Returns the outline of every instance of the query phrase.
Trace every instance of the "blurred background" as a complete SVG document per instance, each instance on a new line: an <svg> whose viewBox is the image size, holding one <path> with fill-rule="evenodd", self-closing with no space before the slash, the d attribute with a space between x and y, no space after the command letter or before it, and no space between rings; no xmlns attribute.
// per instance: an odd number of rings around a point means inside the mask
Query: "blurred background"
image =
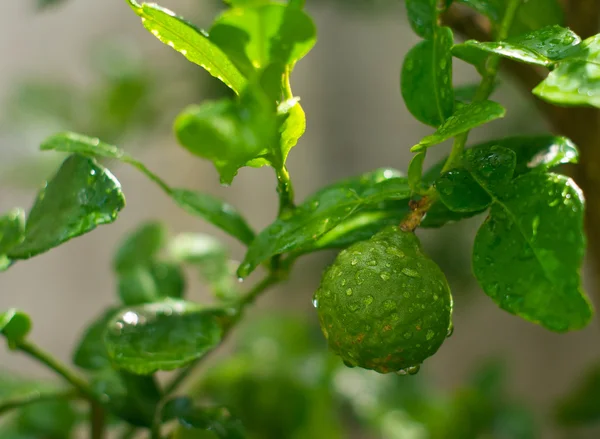
<svg viewBox="0 0 600 439"><path fill-rule="evenodd" d="M123 0L68 0L37 11L34 0L3 1L0 25L0 212L19 206L29 208L38 189L63 158L55 153L38 151L39 143L48 135L67 129L102 138L131 152L173 186L193 188L222 197L242 211L257 230L269 224L277 213L276 179L271 168L243 168L231 187L223 188L211 163L188 155L176 142L171 129L172 118L186 105L227 94L220 83L148 34ZM418 41L406 22L402 2L394 0L307 0L307 8L318 26L318 46L297 66L293 79L294 94L301 97L308 120L308 130L287 161L299 201L324 184L380 167L407 168L410 147L431 130L409 116L399 93L399 72L403 56ZM479 289L471 274L470 255L473 236L483 218L479 217L441 229L422 232L425 247L447 274L455 296L454 333L435 356L426 361L417 377L386 376L388 390L421 398L426 394L443 400L462 397L465 386L475 386L489 374L505 374L501 397L528 408L539 432L533 435L459 435L453 437L532 437L555 438L598 437L598 430L566 431L556 428L552 418L554 404L600 356L598 325L596 319L586 330L564 335L554 334L499 310ZM133 169L113 162L109 167L122 183L128 204L117 221L32 260L19 263L0 277L0 309L19 307L33 316L33 340L66 361L84 326L115 300L116 281L111 270L112 256L122 238L144 220L166 221L172 233L197 232L214 234L228 244L235 259L243 258L243 247L220 232L176 207L158 188ZM267 338L287 327L315 335L313 355L324 355L325 345L318 332L311 299L323 269L336 253L309 255L299 261L289 281L263 296L249 317ZM534 133L548 130L531 101L505 77L494 97L508 108L508 117L474 132L471 142L514 133ZM293 437L429 438L398 406L374 427L361 430L349 424L340 436L312 433ZM208 27L221 5L217 0L163 0L162 4L201 26ZM350 396L378 392L381 380L373 374L337 369L336 391ZM12 354L3 346L0 350L0 367L35 376L45 376L49 373L25 357ZM466 84L478 78L472 67L456 62L455 84ZM190 297L208 301L209 293L193 273L189 273ZM364 399L354 400L353 410L370 418ZM252 341L229 342L265 358L265 351L252 351ZM286 316L279 322L261 323L274 309ZM432 163L449 149L443 144L427 159ZM226 347L213 364L228 360ZM289 349L291 345L284 336L276 342ZM388 425L409 425L402 433ZM237 334L253 333L242 327ZM209 375L220 367L207 367ZM600 286L586 285L589 291Z"/></svg>

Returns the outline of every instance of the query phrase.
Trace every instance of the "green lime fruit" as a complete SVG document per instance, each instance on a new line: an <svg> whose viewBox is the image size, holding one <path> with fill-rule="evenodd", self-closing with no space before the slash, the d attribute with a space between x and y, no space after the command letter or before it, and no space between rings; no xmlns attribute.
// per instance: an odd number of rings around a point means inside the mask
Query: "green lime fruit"
<svg viewBox="0 0 600 439"><path fill-rule="evenodd" d="M435 353L451 331L452 297L448 283L441 269L423 253L419 240L413 232L403 232L394 225L381 231L368 240L356 243L340 253L332 265L325 271L319 288L315 294L313 302L317 309L322 329L331 350L341 357L348 366L357 366L382 373L397 372L401 374L416 372L423 361Z"/></svg>

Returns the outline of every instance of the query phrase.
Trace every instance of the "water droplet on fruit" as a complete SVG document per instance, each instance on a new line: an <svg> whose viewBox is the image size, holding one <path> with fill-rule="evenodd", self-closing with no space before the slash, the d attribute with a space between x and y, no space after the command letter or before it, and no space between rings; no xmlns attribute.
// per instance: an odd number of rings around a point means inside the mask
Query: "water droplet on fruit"
<svg viewBox="0 0 600 439"><path fill-rule="evenodd" d="M354 266L358 263L358 260L355 258L351 260L351 265Z"/></svg>
<svg viewBox="0 0 600 439"><path fill-rule="evenodd" d="M315 297L313 297L312 303L314 308L318 308L318 299L315 295Z"/></svg>
<svg viewBox="0 0 600 439"><path fill-rule="evenodd" d="M392 246L386 248L386 252L387 254L396 256L400 258L404 258L405 256L404 252L397 248Z"/></svg>
<svg viewBox="0 0 600 439"><path fill-rule="evenodd" d="M370 260L368 263L368 265L372 266L376 266L377 264L376 260Z"/></svg>
<svg viewBox="0 0 600 439"><path fill-rule="evenodd" d="M349 287L346 291L346 295L349 296L351 296L353 293L352 289L350 288Z"/></svg>
<svg viewBox="0 0 600 439"><path fill-rule="evenodd" d="M365 274L363 270L359 270L355 275L355 278L358 285L359 285L363 284L364 280Z"/></svg>
<svg viewBox="0 0 600 439"><path fill-rule="evenodd" d="M385 281L389 280L390 278L390 274L386 272L384 272L380 274L381 279Z"/></svg>
<svg viewBox="0 0 600 439"><path fill-rule="evenodd" d="M454 327L453 323L450 323L450 325L448 329L446 337L448 338L451 337L454 331Z"/></svg>
<svg viewBox="0 0 600 439"><path fill-rule="evenodd" d="M403 294L403 297L408 298L410 298L410 293L407 291L406 290Z"/></svg>
<svg viewBox="0 0 600 439"><path fill-rule="evenodd" d="M434 336L435 334L433 330L429 329L426 334L426 340L431 340Z"/></svg>
<svg viewBox="0 0 600 439"><path fill-rule="evenodd" d="M413 334L409 332L407 332L403 334L403 337L407 340L411 339L413 336Z"/></svg>
<svg viewBox="0 0 600 439"><path fill-rule="evenodd" d="M420 370L420 365L415 365L417 366L412 366L408 368L407 369L408 374L411 375L416 375Z"/></svg>
<svg viewBox="0 0 600 439"><path fill-rule="evenodd" d="M363 299L363 303L368 306L369 305L373 302L374 299L373 296L369 295Z"/></svg>
<svg viewBox="0 0 600 439"><path fill-rule="evenodd" d="M383 302L384 309L389 310L395 309L396 308L396 304L393 300L389 300L389 299Z"/></svg>
<svg viewBox="0 0 600 439"><path fill-rule="evenodd" d="M419 272L413 269L406 267L401 270L401 271L404 275L415 278L419 278L420 276Z"/></svg>

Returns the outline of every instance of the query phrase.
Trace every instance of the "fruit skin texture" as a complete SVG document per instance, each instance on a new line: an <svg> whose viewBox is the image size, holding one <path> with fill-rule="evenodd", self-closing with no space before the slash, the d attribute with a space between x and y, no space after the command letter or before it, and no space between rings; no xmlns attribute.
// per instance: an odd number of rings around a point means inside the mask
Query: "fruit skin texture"
<svg viewBox="0 0 600 439"><path fill-rule="evenodd" d="M317 309L322 329L331 350L341 357L347 365L371 369L381 373L401 371L417 366L437 351L447 336L451 326L452 298L449 286L443 272L430 258L423 254L419 240L413 232L402 232L395 225L382 230L369 240L356 243L340 253L332 265L325 271L319 288L315 294L313 303Z"/></svg>

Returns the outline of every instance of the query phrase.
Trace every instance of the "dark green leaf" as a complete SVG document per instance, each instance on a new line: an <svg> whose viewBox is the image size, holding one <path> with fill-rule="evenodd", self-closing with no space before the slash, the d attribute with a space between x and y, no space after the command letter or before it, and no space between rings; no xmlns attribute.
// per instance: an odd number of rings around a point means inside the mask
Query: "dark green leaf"
<svg viewBox="0 0 600 439"><path fill-rule="evenodd" d="M454 212L448 209L448 207L440 201L438 201L429 209L425 217L421 222L420 227L425 228L439 228L449 223L457 222L464 219L470 218L479 214L483 213L484 210L472 212Z"/></svg>
<svg viewBox="0 0 600 439"><path fill-rule="evenodd" d="M39 193L36 201L30 212L27 220L24 240L18 245L10 250L8 257L15 259L26 259L49 250L71 239L91 231L99 225L111 223L116 219L118 213L125 205L125 200L119 183L108 170L95 163L93 159L74 155L66 159L58 172Z"/></svg>
<svg viewBox="0 0 600 439"><path fill-rule="evenodd" d="M109 322L119 309L116 308L110 308L92 322L85 330L82 337L81 337L73 354L73 363L80 368L88 370L100 370L110 367L110 360L104 342L104 334Z"/></svg>
<svg viewBox="0 0 600 439"><path fill-rule="evenodd" d="M586 373L584 377L578 382L577 386L560 400L556 407L556 417L558 422L564 426L587 426L600 421L600 365L594 364Z"/></svg>
<svg viewBox="0 0 600 439"><path fill-rule="evenodd" d="M475 181L470 172L463 168L447 171L440 177L436 183L436 188L443 203L451 210L455 212L478 212L484 210L491 204L492 200L485 190Z"/></svg>
<svg viewBox="0 0 600 439"><path fill-rule="evenodd" d="M0 314L0 332L6 339L10 347L13 348L29 334L32 324L30 317L22 311L15 309L9 309L9 310Z"/></svg>
<svg viewBox="0 0 600 439"><path fill-rule="evenodd" d="M115 146L101 142L98 138L94 138L71 132L63 132L54 135L46 139L40 146L40 150L53 150L62 152L73 153L95 157L101 157L119 160L126 156L125 152Z"/></svg>
<svg viewBox="0 0 600 439"><path fill-rule="evenodd" d="M156 257L158 252L162 249L166 242L167 236L167 231L165 226L161 223L152 221L143 224L127 236L117 251L113 264L116 271L123 272L132 269L137 266L144 265L149 265Z"/></svg>
<svg viewBox="0 0 600 439"><path fill-rule="evenodd" d="M570 55L581 40L576 34L569 29L560 27L557 24L498 42L480 42L473 40L467 41L461 45L455 46L452 51L458 50L460 54L460 46L464 46L469 47L489 53L496 54L514 60L526 63L544 66L548 66Z"/></svg>
<svg viewBox="0 0 600 439"><path fill-rule="evenodd" d="M494 200L490 215L477 234L473 254L473 270L485 293L489 296L503 309L554 331L563 332L582 328L589 322L592 312L589 302L582 290L580 273L585 247L585 240L583 232L583 195L574 182L566 177L553 174L529 173L516 178L511 185L498 194L488 191ZM486 189L485 182L478 181Z"/></svg>
<svg viewBox="0 0 600 439"><path fill-rule="evenodd" d="M447 118L451 116L454 108L454 99L452 85L452 57L450 51L453 41L452 31L447 27L436 29L433 40L424 40L411 49L404 59L401 76L401 90L406 106L416 119L426 124L436 127L443 123Z"/></svg>
<svg viewBox="0 0 600 439"><path fill-rule="evenodd" d="M148 427L152 425L156 407L160 400L161 394L154 377L150 376L140 376L121 371L106 368L98 371L92 375L90 384L93 392L108 410L116 416L135 426Z"/></svg>
<svg viewBox="0 0 600 439"><path fill-rule="evenodd" d="M224 12L215 22L210 31L210 39L213 43L221 48L244 74L249 77L258 69L262 69L274 62L284 65L292 65L306 55L312 48L316 41L316 29L310 17L300 9L277 3L272 3L253 7L235 8Z"/></svg>
<svg viewBox="0 0 600 439"><path fill-rule="evenodd" d="M166 262L156 261L149 266L150 273L155 283L158 295L158 299L170 297L175 299L179 298L183 298L186 286L185 276L181 267L177 264Z"/></svg>
<svg viewBox="0 0 600 439"><path fill-rule="evenodd" d="M184 189L172 189L171 196L178 205L192 214L200 216L221 229L240 240L244 244L248 245L253 241L255 234L246 221L237 210L231 205L218 198L205 194Z"/></svg>
<svg viewBox="0 0 600 439"><path fill-rule="evenodd" d="M13 209L0 218L0 272L5 270L10 266L11 262L7 255L11 248L12 248L21 242L24 237L25 229L25 214L23 210L19 209Z"/></svg>
<svg viewBox="0 0 600 439"><path fill-rule="evenodd" d="M162 42L182 54L190 61L202 67L209 73L220 80L240 95L247 83L246 79L222 50L210 40L206 34L171 11L154 4L144 3L140 5L133 0L128 0L134 10L142 19L142 23L146 29Z"/></svg>
<svg viewBox="0 0 600 439"><path fill-rule="evenodd" d="M183 367L213 348L221 341L222 329L215 314L193 303L177 300L167 300L162 302L154 303L123 310L112 319L105 335L105 341L108 352L114 364L120 368L136 374L147 375L159 370L171 370Z"/></svg>
<svg viewBox="0 0 600 439"><path fill-rule="evenodd" d="M470 130L474 128L505 116L505 109L499 104L492 101L478 101L464 106L459 109L439 127L435 133L422 139L420 143L412 148L412 152L423 150L429 147L443 142L448 139Z"/></svg>
<svg viewBox="0 0 600 439"><path fill-rule="evenodd" d="M437 7L437 0L406 0L406 6L409 23L416 34L424 38L431 38L433 35L435 27L437 27L437 18L438 14Z"/></svg>
<svg viewBox="0 0 600 439"><path fill-rule="evenodd" d="M557 68L550 73L548 77L533 90L534 94L544 100L558 105L586 105L600 107L600 35L596 35L584 41L577 50L560 62Z"/></svg>
<svg viewBox="0 0 600 439"><path fill-rule="evenodd" d="M350 180L346 180L323 189L319 191L304 202L289 216L277 220L260 233L250 246L243 262L238 270L238 275L243 278L249 274L262 262L275 255L292 251L302 251L313 248L315 241L363 209L374 206L384 201L408 199L410 195L410 189L405 178L395 177L395 173L391 170L381 170Z"/></svg>

